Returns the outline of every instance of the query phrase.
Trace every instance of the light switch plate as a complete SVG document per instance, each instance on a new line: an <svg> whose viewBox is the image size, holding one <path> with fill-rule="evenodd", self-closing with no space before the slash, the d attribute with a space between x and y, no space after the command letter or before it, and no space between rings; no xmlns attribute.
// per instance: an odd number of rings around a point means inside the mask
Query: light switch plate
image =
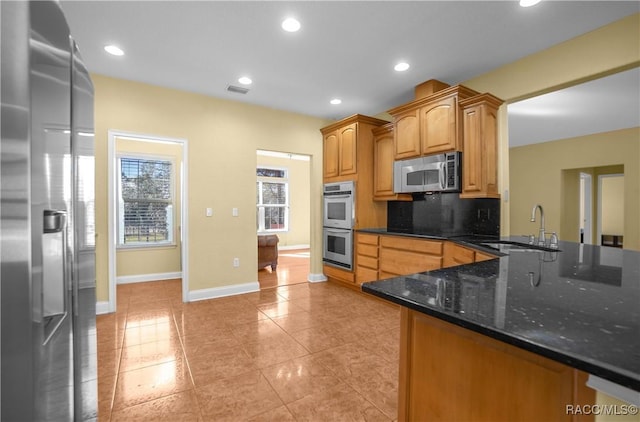
<svg viewBox="0 0 640 422"><path fill-rule="evenodd" d="M237 217L238 215L238 208L232 208L232 216Z"/></svg>

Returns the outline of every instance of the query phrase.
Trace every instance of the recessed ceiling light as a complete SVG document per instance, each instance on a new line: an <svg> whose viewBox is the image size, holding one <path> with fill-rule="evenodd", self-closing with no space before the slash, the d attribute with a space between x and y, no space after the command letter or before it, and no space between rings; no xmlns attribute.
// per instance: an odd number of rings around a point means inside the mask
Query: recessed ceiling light
<svg viewBox="0 0 640 422"><path fill-rule="evenodd" d="M290 32L296 32L300 29L301 25L299 21L293 18L286 18L282 23L282 27L285 31Z"/></svg>
<svg viewBox="0 0 640 422"><path fill-rule="evenodd" d="M252 84L252 80L248 77L245 76L238 79L238 82L244 85L248 85Z"/></svg>
<svg viewBox="0 0 640 422"><path fill-rule="evenodd" d="M400 62L394 66L394 70L400 72L408 70L410 66L408 63L404 62Z"/></svg>
<svg viewBox="0 0 640 422"><path fill-rule="evenodd" d="M106 45L104 48L104 50L110 54L117 56L121 56L124 55L124 51L118 47L114 45Z"/></svg>
<svg viewBox="0 0 640 422"><path fill-rule="evenodd" d="M330 104L334 105L338 105L342 103L342 100L337 98L330 100Z"/></svg>
<svg viewBox="0 0 640 422"><path fill-rule="evenodd" d="M530 7L535 5L539 3L542 0L520 0L519 3L521 7Z"/></svg>

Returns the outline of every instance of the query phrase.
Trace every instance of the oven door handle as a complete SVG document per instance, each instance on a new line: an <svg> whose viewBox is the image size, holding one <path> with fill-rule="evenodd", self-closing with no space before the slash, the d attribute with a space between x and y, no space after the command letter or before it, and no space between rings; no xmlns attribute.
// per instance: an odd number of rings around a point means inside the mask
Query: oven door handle
<svg viewBox="0 0 640 422"><path fill-rule="evenodd" d="M325 231L328 233L332 233L343 234L351 232L351 230L347 229L333 229L325 228Z"/></svg>
<svg viewBox="0 0 640 422"><path fill-rule="evenodd" d="M324 195L325 199L336 198L349 198L353 195L349 194L345 194L333 195L328 195L326 194Z"/></svg>

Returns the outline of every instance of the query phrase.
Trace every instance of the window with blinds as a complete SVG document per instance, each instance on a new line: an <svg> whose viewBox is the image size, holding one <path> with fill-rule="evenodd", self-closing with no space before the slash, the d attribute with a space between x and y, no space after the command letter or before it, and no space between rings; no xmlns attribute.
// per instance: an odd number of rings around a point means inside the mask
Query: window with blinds
<svg viewBox="0 0 640 422"><path fill-rule="evenodd" d="M119 184L119 246L153 246L173 243L173 205L172 162L168 160L161 160L123 156L118 159L120 175Z"/></svg>
<svg viewBox="0 0 640 422"><path fill-rule="evenodd" d="M257 167L257 228L258 232L279 231L288 231L288 226L289 214L287 169Z"/></svg>

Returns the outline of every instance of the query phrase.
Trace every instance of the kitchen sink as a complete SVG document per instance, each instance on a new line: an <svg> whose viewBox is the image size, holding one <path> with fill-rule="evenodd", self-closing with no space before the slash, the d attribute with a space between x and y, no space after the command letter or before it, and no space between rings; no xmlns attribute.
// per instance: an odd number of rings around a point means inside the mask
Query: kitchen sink
<svg viewBox="0 0 640 422"><path fill-rule="evenodd" d="M479 242L476 244L498 250L502 252L510 251L533 252L559 252L562 250L555 248L551 248L543 246L521 242L502 240L491 240L493 241Z"/></svg>

